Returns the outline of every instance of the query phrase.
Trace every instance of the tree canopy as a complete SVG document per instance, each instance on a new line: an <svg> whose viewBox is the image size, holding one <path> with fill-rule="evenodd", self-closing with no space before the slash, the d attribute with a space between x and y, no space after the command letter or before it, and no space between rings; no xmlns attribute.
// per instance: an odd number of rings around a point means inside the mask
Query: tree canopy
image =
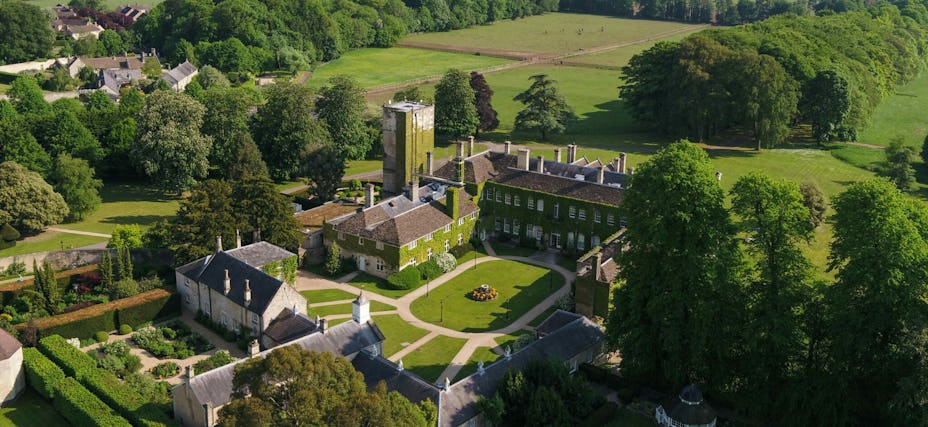
<svg viewBox="0 0 928 427"><path fill-rule="evenodd" d="M258 108L257 113L252 117L251 128L254 139L268 168L271 178L277 181L284 181L296 177L298 173L302 154L330 144L331 138L321 120L314 118L313 105L313 92L305 86L286 83L271 85L266 91L266 103Z"/></svg>
<svg viewBox="0 0 928 427"><path fill-rule="evenodd" d="M458 69L451 69L445 73L441 80L435 85L435 128L438 133L455 137L462 137L471 135L476 131L479 121L476 108L474 103L475 97L474 89L470 86L470 78L468 74Z"/></svg>
<svg viewBox="0 0 928 427"><path fill-rule="evenodd" d="M522 131L535 131L540 132L542 141L546 139L549 134L563 133L569 124L578 119L571 107L555 86L556 82L543 73L529 77L532 83L527 90L517 95L513 100L521 102L525 106L517 115L515 121L515 130Z"/></svg>
<svg viewBox="0 0 928 427"><path fill-rule="evenodd" d="M22 1L14 0L0 1L0 63L15 63L28 61L36 58L45 57L50 51L54 39L48 17L39 6Z"/></svg>
<svg viewBox="0 0 928 427"><path fill-rule="evenodd" d="M39 232L46 226L59 223L65 218L69 211L65 201L38 173L30 171L15 162L8 161L0 164L0 223L8 223L21 233L28 234Z"/></svg>
<svg viewBox="0 0 928 427"><path fill-rule="evenodd" d="M487 82L484 75L472 70L470 84L475 93L475 100L474 102L478 117L477 134L482 131L491 131L496 129L499 125L499 121L497 117L497 112L492 106L492 96L494 93Z"/></svg>
<svg viewBox="0 0 928 427"><path fill-rule="evenodd" d="M49 180L56 191L62 195L69 208L68 220L80 220L97 210L102 202L99 191L103 184L101 180L95 178L95 172L84 159L74 158L67 154L59 154L56 158L52 169L49 175Z"/></svg>
<svg viewBox="0 0 928 427"><path fill-rule="evenodd" d="M318 116L325 124L335 148L341 153L345 160L361 160L371 151L372 141L364 126L364 113L366 109L365 90L350 76L342 75L331 78L326 86L321 87L315 105Z"/></svg>

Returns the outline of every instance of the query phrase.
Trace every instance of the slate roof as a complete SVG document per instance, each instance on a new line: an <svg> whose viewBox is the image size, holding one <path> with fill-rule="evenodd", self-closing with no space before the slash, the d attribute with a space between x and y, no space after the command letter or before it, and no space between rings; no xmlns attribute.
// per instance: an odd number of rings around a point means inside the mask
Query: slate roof
<svg viewBox="0 0 928 427"><path fill-rule="evenodd" d="M324 333L314 333L288 343L290 345L298 345L302 348L319 352L328 352L344 357L358 352L362 349L383 342L383 335L373 322L367 322L362 324L352 321L348 321L335 326L329 329ZM186 384L180 384L179 387L189 386L200 404L210 403L215 408L226 404L230 401L233 387L234 366L249 359L245 358L196 376ZM268 349L254 357L265 357L274 349Z"/></svg>
<svg viewBox="0 0 928 427"><path fill-rule="evenodd" d="M260 268L272 262L278 261L296 256L297 255L273 244L264 241L261 241L244 246L224 251L228 254L242 261L255 268Z"/></svg>
<svg viewBox="0 0 928 427"><path fill-rule="evenodd" d="M21 343L15 338L7 332L1 329L0 330L0 360L4 360L8 359L19 350L22 348Z"/></svg>
<svg viewBox="0 0 928 427"><path fill-rule="evenodd" d="M612 171L610 167L606 168L603 185L597 183L599 168L583 166L588 163L584 157L573 164L543 160L543 173L536 172L538 159L530 156L528 171L517 169L517 155L488 151L465 159L465 182L476 183L488 181L525 189L599 203L617 205L622 201L623 191L620 187L628 183L628 175ZM457 176L454 162L447 162L435 169L433 176L446 180L455 180ZM601 165L597 160L593 165Z"/></svg>
<svg viewBox="0 0 928 427"><path fill-rule="evenodd" d="M276 278L271 276L226 252L219 252L213 255L205 257L177 269L177 271L189 278L203 284L220 293L224 292L225 271L228 270L230 281L230 292L224 296L234 303L246 308L250 311L260 315L264 314L272 300L284 283ZM249 285L251 289L251 303L245 304L244 297L245 279L249 279Z"/></svg>
<svg viewBox="0 0 928 427"><path fill-rule="evenodd" d="M368 390L373 389L380 381L384 381L388 391L397 391L413 403L417 403L428 399L437 405L441 391L439 388L407 370L399 370L399 366L386 359L363 351L352 362L355 369L363 374Z"/></svg>
<svg viewBox="0 0 928 427"><path fill-rule="evenodd" d="M558 309L545 320L535 328L536 333L541 337L546 336L583 316Z"/></svg>
<svg viewBox="0 0 928 427"><path fill-rule="evenodd" d="M185 60L185 61L172 69L164 72L162 78L172 87L178 84L182 80L199 72L198 71L197 67Z"/></svg>
<svg viewBox="0 0 928 427"><path fill-rule="evenodd" d="M411 200L404 196L393 197L359 212L341 216L330 221L336 230L342 232L399 247L418 239L451 223L455 220L448 215L444 200L447 196L443 188L432 183L433 188L442 188L439 192L426 186L421 187L418 200ZM460 215L464 217L479 210L472 200L472 196L461 189L459 196Z"/></svg>
<svg viewBox="0 0 928 427"><path fill-rule="evenodd" d="M493 396L506 372L523 370L532 360L555 359L565 361L591 348L601 341L604 335L600 327L583 316L573 315L577 318L555 331L512 354L510 361L502 358L487 366L483 374L475 373L452 385L449 390L442 393L439 405L440 411L439 426L458 426L475 417L479 412L476 401L481 396Z"/></svg>
<svg viewBox="0 0 928 427"><path fill-rule="evenodd" d="M284 344L315 332L318 332L318 326L315 322L304 315L300 314L294 314L291 309L287 308L265 329L264 334L278 345Z"/></svg>
<svg viewBox="0 0 928 427"><path fill-rule="evenodd" d="M123 69L140 70L144 64L142 60L135 56L116 56L112 57L99 57L95 58L83 57L79 57L80 61L86 66L96 70L119 69Z"/></svg>
<svg viewBox="0 0 928 427"><path fill-rule="evenodd" d="M113 93L118 95L122 86L131 84L132 80L142 80L142 74L140 69L107 69L101 71L101 76L100 87L109 89Z"/></svg>
<svg viewBox="0 0 928 427"><path fill-rule="evenodd" d="M666 399L662 405L668 417L685 425L705 425L710 423L717 418L714 410L708 403L704 401L701 391L696 386L691 384L684 388L679 395Z"/></svg>

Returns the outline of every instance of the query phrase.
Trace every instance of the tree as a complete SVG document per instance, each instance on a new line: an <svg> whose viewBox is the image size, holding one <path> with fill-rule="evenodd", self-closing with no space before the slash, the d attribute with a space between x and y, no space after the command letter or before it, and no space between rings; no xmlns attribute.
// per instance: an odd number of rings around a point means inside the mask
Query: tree
<svg viewBox="0 0 928 427"><path fill-rule="evenodd" d="M272 426L313 425L384 425L427 426L424 414L418 408L396 392L387 392L382 384L368 393L362 375L345 359L326 352L319 353L294 346L280 346L263 358L254 358L237 365L233 380L233 393L231 402L220 410L219 425L224 427L260 425Z"/></svg>
<svg viewBox="0 0 928 427"><path fill-rule="evenodd" d="M577 119L572 107L566 103L566 99L562 96L554 85L556 81L549 79L545 73L529 77L533 82L527 90L517 95L514 99L524 104L525 108L518 113L515 120L515 130L522 131L540 131L542 141L547 138L548 134L564 132L569 124Z"/></svg>
<svg viewBox="0 0 928 427"><path fill-rule="evenodd" d="M58 193L62 195L69 208L68 219L75 221L80 220L97 210L102 202L99 191L103 184L101 180L95 178L94 171L85 160L72 157L66 154L59 154L49 175L49 182Z"/></svg>
<svg viewBox="0 0 928 427"><path fill-rule="evenodd" d="M260 151L248 132L240 135L240 142L238 142L234 160L226 172L231 180L241 180L249 178L269 178L267 166L261 157Z"/></svg>
<svg viewBox="0 0 928 427"><path fill-rule="evenodd" d="M31 116L31 130L37 140L53 158L61 154L66 154L86 160L92 166L99 164L105 154L100 143L84 125L78 117L78 113L86 114L81 105L76 106L81 109L77 112L73 111L57 101L52 111L44 114Z"/></svg>
<svg viewBox="0 0 928 427"><path fill-rule="evenodd" d="M416 86L410 86L394 94L392 99L395 101L407 101L422 102L428 104L433 102L432 98L425 95L422 91L420 87Z"/></svg>
<svg viewBox="0 0 928 427"><path fill-rule="evenodd" d="M481 400L477 405L489 410L488 418L499 420L493 425L510 426L564 426L575 425L601 404L602 398L594 394L587 384L580 378L571 376L568 367L559 361L539 359L531 361L522 371L512 370L505 374L495 395Z"/></svg>
<svg viewBox="0 0 928 427"><path fill-rule="evenodd" d="M195 183L197 179L205 177L208 165L207 158L212 142L210 137L200 133L205 109L203 105L187 95L170 91L158 91L145 98L144 104L138 115L137 126L137 139L132 150L133 156L146 174L156 181L157 185L169 190L180 192L188 188Z"/></svg>
<svg viewBox="0 0 928 427"><path fill-rule="evenodd" d="M470 77L463 71L456 69L450 69L435 86L435 128L438 133L455 137L461 137L470 135L475 132L479 123L476 109L474 105L475 94L470 85Z"/></svg>
<svg viewBox="0 0 928 427"><path fill-rule="evenodd" d="M117 225L111 233L111 237L107 245L108 248L115 248L119 249L126 248L131 249L144 247L143 242L143 233L138 224L129 224L127 225Z"/></svg>
<svg viewBox="0 0 928 427"><path fill-rule="evenodd" d="M835 136L835 132L841 128L851 108L850 92L847 80L839 75L834 71L826 70L817 74L806 85L804 89L804 109L807 113L810 122L812 126L813 136L818 142L827 142Z"/></svg>
<svg viewBox="0 0 928 427"><path fill-rule="evenodd" d="M334 276L341 271L342 265L342 261L340 255L340 249L337 243L333 243L329 248L327 252L326 260L323 268L326 273L331 276Z"/></svg>
<svg viewBox="0 0 928 427"><path fill-rule="evenodd" d="M250 178L234 182L232 188L233 199L231 207L241 230L247 235L251 232L255 231L259 232L262 239L273 244L295 251L299 245L301 237L301 225L293 216L293 209L288 198L279 192L271 181L265 178Z"/></svg>
<svg viewBox="0 0 928 427"><path fill-rule="evenodd" d="M32 135L23 119L16 116L9 118L0 118L0 140L5 141L0 146L0 162L9 161L16 162L29 169L43 174L50 168L51 160L48 154Z"/></svg>
<svg viewBox="0 0 928 427"><path fill-rule="evenodd" d="M925 284L928 280L928 210L919 202L907 198L887 179L873 179L850 185L846 191L835 198L834 233L828 267L836 273L836 282L826 294L829 316L830 354L834 385L843 391L842 399L835 399L831 404L839 408L832 413L854 417L847 420L836 418L834 423L865 423L869 420L893 420L900 416L889 408L890 401L901 392L906 392L899 387L914 373L919 372L918 361L907 350L908 340L928 326Z"/></svg>
<svg viewBox="0 0 928 427"><path fill-rule="evenodd" d="M475 71L471 71L470 87L475 91L475 100L474 102L478 118L477 135L482 131L490 131L494 130L499 126L499 122L496 111L491 104L491 99L494 92L489 86L483 75Z"/></svg>
<svg viewBox="0 0 928 427"><path fill-rule="evenodd" d="M14 162L0 163L0 223L8 223L24 235L38 232L48 225L60 223L68 213L68 207L61 195L55 192L51 186L37 173L28 170Z"/></svg>
<svg viewBox="0 0 928 427"><path fill-rule="evenodd" d="M922 160L924 163L928 163L928 136L926 136L923 142L922 148L920 152L920 156Z"/></svg>
<svg viewBox="0 0 928 427"><path fill-rule="evenodd" d="M208 65L204 65L199 70L198 74L194 77L194 81L199 83L205 91L215 87L219 87L221 88L230 86L230 82L222 72L213 67Z"/></svg>
<svg viewBox="0 0 928 427"><path fill-rule="evenodd" d="M899 190L908 190L915 182L915 171L912 162L915 155L914 149L906 145L904 141L901 137L897 137L890 141L890 145L886 148L885 152L887 164L886 174Z"/></svg>
<svg viewBox="0 0 928 427"><path fill-rule="evenodd" d="M258 64L248 47L243 44L242 41L234 37L231 37L223 41L220 41L203 45L203 50L198 44L197 54L200 62L204 64L208 64L223 72L255 72L259 70Z"/></svg>
<svg viewBox="0 0 928 427"><path fill-rule="evenodd" d="M270 86L266 91L267 102L261 106L253 117L251 126L254 139L268 168L271 178L277 181L284 181L295 177L299 171L301 159L299 154L329 144L330 137L321 121L313 118L313 94L307 86L285 83Z"/></svg>
<svg viewBox="0 0 928 427"><path fill-rule="evenodd" d="M769 148L782 143L789 135L792 117L797 113L798 85L786 72L784 68L771 56L747 53L738 58L745 72L738 73L738 79L747 83L741 98L748 121L752 124L757 150L765 146Z"/></svg>
<svg viewBox="0 0 928 427"><path fill-rule="evenodd" d="M102 252L99 266L101 279L100 283L101 287L107 291L107 293L111 293L112 286L115 281L111 251L106 250Z"/></svg>
<svg viewBox="0 0 928 427"><path fill-rule="evenodd" d="M804 335L800 315L812 284L812 265L803 253L799 243L810 241L813 225L809 222L810 212L803 204L798 184L784 180L776 181L762 174L751 173L738 179L731 192L733 210L745 221L747 230L753 230L747 248L756 257L755 275L747 290L749 304L747 321L744 327L746 339L745 354L742 359L746 368L742 384L745 393L752 397L743 401L749 411L767 420L775 420L788 410L793 393L783 393L795 385L808 340Z"/></svg>
<svg viewBox="0 0 928 427"><path fill-rule="evenodd" d="M58 314L59 310L59 306L61 299L60 291L54 270L48 262L43 262L41 270L38 268L35 260L33 260L34 284L34 293L37 297L38 301L36 301L34 305L41 307L44 311L50 315Z"/></svg>
<svg viewBox="0 0 928 427"><path fill-rule="evenodd" d="M743 269L739 247L733 238L733 227L724 203L724 196L704 151L688 141L678 141L666 147L637 169L623 199L621 215L628 223L623 244L629 245L620 258L620 284L613 293L613 305L607 320L607 337L610 344L622 352L622 369L629 377L677 388L689 383L706 384L708 390L719 390L729 383L735 359L744 318L742 280Z"/></svg>
<svg viewBox="0 0 928 427"><path fill-rule="evenodd" d="M9 64L28 61L47 56L51 48L54 39L48 19L43 10L38 6L20 1L2 1L0 5L0 62Z"/></svg>
<svg viewBox="0 0 928 427"><path fill-rule="evenodd" d="M214 180L206 180L196 185L191 189L189 197L181 201L176 217L169 228L170 242L169 248L175 251L175 257L178 263L188 262L213 253L216 248L216 237L221 236L225 242L232 242L235 236L235 219L232 208L232 188L228 182Z"/></svg>
<svg viewBox="0 0 928 427"><path fill-rule="evenodd" d="M345 160L359 160L364 158L370 150L372 142L365 131L363 115L366 109L365 91L351 76L339 75L330 79L327 85L322 87L319 92L319 97L316 101L316 110L319 117L325 124L335 148L341 153Z"/></svg>
<svg viewBox="0 0 928 427"><path fill-rule="evenodd" d="M39 114L48 111L50 107L44 98L42 90L35 78L31 76L22 75L18 77L10 84L10 88L7 93L12 104L20 114ZM3 3L8 4L9 2Z"/></svg>
<svg viewBox="0 0 928 427"><path fill-rule="evenodd" d="M306 154L303 169L306 175L312 181L314 194L320 201L324 202L332 199L344 175L345 167L345 163L341 156L341 154L332 147L327 146Z"/></svg>
<svg viewBox="0 0 928 427"><path fill-rule="evenodd" d="M828 208L828 205L823 193L814 182L808 181L800 184L800 192L803 198L802 203L810 211L810 216L809 221L813 228L820 226L824 221L824 215Z"/></svg>
<svg viewBox="0 0 928 427"><path fill-rule="evenodd" d="M101 32L98 37L100 54L106 56L124 55L126 53L127 47L121 36L114 30L107 29Z"/></svg>
<svg viewBox="0 0 928 427"><path fill-rule="evenodd" d="M216 86L203 93L202 101L206 109L202 128L202 132L213 138L213 143L209 158L209 164L216 169L216 175L223 177L228 177L229 169L233 167L240 146L246 138L251 139L248 127L248 111L259 103L259 95L251 89Z"/></svg>
<svg viewBox="0 0 928 427"><path fill-rule="evenodd" d="M99 11L103 9L103 3L99 0L70 0L67 5L76 9L90 9L94 10Z"/></svg>

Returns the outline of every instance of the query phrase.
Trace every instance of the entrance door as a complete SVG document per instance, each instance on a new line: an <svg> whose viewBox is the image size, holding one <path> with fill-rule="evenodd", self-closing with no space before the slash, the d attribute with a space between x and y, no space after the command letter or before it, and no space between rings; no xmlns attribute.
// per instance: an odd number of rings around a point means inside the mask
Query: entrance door
<svg viewBox="0 0 928 427"><path fill-rule="evenodd" d="M367 267L366 259L364 256L360 256L359 258L358 256L358 267L360 271L365 272L366 272L366 265Z"/></svg>
<svg viewBox="0 0 928 427"><path fill-rule="evenodd" d="M561 246L559 233L553 231L550 235L550 242L549 247L560 248Z"/></svg>

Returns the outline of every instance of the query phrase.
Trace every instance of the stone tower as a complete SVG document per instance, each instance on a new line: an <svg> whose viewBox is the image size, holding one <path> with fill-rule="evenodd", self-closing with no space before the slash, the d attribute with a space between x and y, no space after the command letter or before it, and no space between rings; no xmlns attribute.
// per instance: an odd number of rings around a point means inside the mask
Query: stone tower
<svg viewBox="0 0 928 427"><path fill-rule="evenodd" d="M434 150L434 106L410 101L403 101L383 106L383 123L382 128L384 153L383 168L384 190L394 194L401 194L403 190L413 179L414 174L425 172L427 152Z"/></svg>

